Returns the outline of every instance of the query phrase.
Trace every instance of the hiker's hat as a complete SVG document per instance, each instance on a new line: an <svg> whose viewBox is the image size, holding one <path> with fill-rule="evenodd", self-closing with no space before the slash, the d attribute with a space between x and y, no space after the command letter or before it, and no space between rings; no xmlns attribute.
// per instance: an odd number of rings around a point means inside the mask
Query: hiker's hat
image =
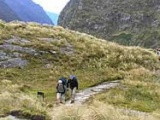
<svg viewBox="0 0 160 120"><path fill-rule="evenodd" d="M62 83L62 80L58 80L58 83Z"/></svg>
<svg viewBox="0 0 160 120"><path fill-rule="evenodd" d="M75 75L70 75L70 79L76 78L75 77Z"/></svg>
<svg viewBox="0 0 160 120"><path fill-rule="evenodd" d="M73 76L71 75L68 77L71 79L73 79Z"/></svg>

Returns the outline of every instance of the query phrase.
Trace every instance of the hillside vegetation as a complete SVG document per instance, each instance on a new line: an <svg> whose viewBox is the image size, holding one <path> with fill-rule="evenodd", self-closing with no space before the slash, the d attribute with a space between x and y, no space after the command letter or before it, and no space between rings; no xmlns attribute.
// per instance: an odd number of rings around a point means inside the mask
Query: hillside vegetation
<svg viewBox="0 0 160 120"><path fill-rule="evenodd" d="M0 24L0 87L0 115L5 115L12 111L21 111L24 117L30 117L33 115L40 115L45 116L48 120L51 116L47 113L54 107L56 93L55 89L56 83L59 77L63 76L67 77L71 74L75 74L79 80L80 88L78 89L84 89L90 86L93 86L105 81L110 81L119 79L122 80L122 86L100 95L96 96L96 99L104 104L110 104L119 107L124 107L144 111L158 113L160 106L159 102L160 98L160 83L157 75L153 72L159 68L159 62L157 56L150 50L137 47L129 47L121 46L117 44L93 37L93 36L66 29L59 26L41 26L40 24L34 23L13 22L7 23L1 21ZM43 102L36 98L37 91L43 91L45 94L45 101ZM92 105L92 100L90 100L88 104ZM15 62L16 59L20 63Z"/></svg>

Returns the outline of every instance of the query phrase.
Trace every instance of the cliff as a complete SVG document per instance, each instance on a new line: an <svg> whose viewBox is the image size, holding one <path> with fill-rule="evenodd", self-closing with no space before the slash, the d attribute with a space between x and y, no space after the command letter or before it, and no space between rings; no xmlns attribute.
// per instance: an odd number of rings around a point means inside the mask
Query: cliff
<svg viewBox="0 0 160 120"><path fill-rule="evenodd" d="M159 18L160 10L160 1L158 0L104 0L70 0L70 1L65 7L61 13L59 17L58 24L64 27L66 27L70 29L91 34L97 37L107 39L113 41L118 42L125 45L137 45L147 47L152 47L152 48L156 47L160 45L159 36L160 38L159 26L160 28L160 16Z"/></svg>

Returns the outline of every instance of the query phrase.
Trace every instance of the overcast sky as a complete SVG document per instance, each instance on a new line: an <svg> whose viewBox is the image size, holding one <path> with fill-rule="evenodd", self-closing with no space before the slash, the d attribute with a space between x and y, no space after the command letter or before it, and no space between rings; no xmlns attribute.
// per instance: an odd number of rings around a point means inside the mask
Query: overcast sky
<svg viewBox="0 0 160 120"><path fill-rule="evenodd" d="M40 4L43 8L43 9L47 11L52 12L59 14L64 7L67 3L68 2L70 1L68 0L33 0L35 3Z"/></svg>

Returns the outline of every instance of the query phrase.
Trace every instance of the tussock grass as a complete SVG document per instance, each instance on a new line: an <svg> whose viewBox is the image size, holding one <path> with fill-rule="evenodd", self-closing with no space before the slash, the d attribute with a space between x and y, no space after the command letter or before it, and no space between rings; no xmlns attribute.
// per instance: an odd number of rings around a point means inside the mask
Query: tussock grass
<svg viewBox="0 0 160 120"><path fill-rule="evenodd" d="M9 111L22 111L24 116L26 114L33 115L42 115L47 116L46 110L48 109L44 106L43 105L38 99L32 96L30 96L26 94L18 92L14 93L16 92L11 93L13 92L7 92L7 91L0 94L0 102L1 102L0 106L1 110L0 113L1 115L5 114L3 113L8 114Z"/></svg>
<svg viewBox="0 0 160 120"><path fill-rule="evenodd" d="M119 109L111 105L102 103L103 102L94 101L92 105L87 106L85 105L73 107L65 106L61 106L51 113L53 117L52 120L158 120L158 118L154 117L153 116L153 115L141 113L132 113L128 111L128 112L122 109Z"/></svg>
<svg viewBox="0 0 160 120"><path fill-rule="evenodd" d="M44 108L48 106L53 106L55 99L56 92L55 88L58 78L62 76L68 77L71 74L75 74L77 77L80 85L79 89L84 89L90 86L93 86L105 81L110 81L120 79L124 79L123 83L126 88L125 90L121 89L114 90L109 92L105 95L110 96L107 100L102 96L101 100L107 101L113 104L124 104L131 107L139 110L148 111L155 111L158 109L152 105L150 110L149 107L136 107L144 102L141 101L136 104L130 104L127 100L125 96L127 95L131 98L128 101L135 101L133 99L138 91L142 91L149 90L146 92L140 92L140 96L146 94L150 96L156 104L155 106L158 106L159 94L159 85L157 78L148 73L159 68L159 64L158 57L150 50L138 47L129 47L121 46L115 43L109 42L105 40L95 38L95 37L82 33L65 29L59 26L43 26L39 24L35 23L13 22L7 23L0 21L0 40L1 45L7 40L12 38L25 39L31 42L23 44L18 43L14 43L14 45L31 48L38 52L36 56L25 53L22 53L22 58L27 60L29 64L23 69L17 68L5 68L7 69L0 68L0 84L0 91L1 91L0 95L2 95L4 90L10 93L18 93L23 96L23 95L29 95L28 97L32 99L36 96L37 91L43 91L45 94L45 101ZM19 100L19 104L20 104L18 108L23 110L27 109L31 109L31 111L38 111L36 107L33 104L33 108L25 108L24 103ZM14 97L8 97L10 100L3 107L8 109L6 111L10 111L11 107L8 108L9 102L11 104ZM134 88L137 88L137 84L140 84L138 90L134 91ZM11 51L6 51L1 49L8 54L11 54ZM9 83L4 83L4 79L10 81ZM111 101L113 96L117 99L112 101ZM147 105L151 103L151 99L147 103ZM0 113L3 113L4 111L0 109ZM132 91L136 93L132 96ZM115 95L116 96L112 93L120 93ZM21 99L17 97L14 99ZM149 89L146 87L150 86ZM145 79L148 77L150 79ZM155 83L154 85L153 80Z"/></svg>

